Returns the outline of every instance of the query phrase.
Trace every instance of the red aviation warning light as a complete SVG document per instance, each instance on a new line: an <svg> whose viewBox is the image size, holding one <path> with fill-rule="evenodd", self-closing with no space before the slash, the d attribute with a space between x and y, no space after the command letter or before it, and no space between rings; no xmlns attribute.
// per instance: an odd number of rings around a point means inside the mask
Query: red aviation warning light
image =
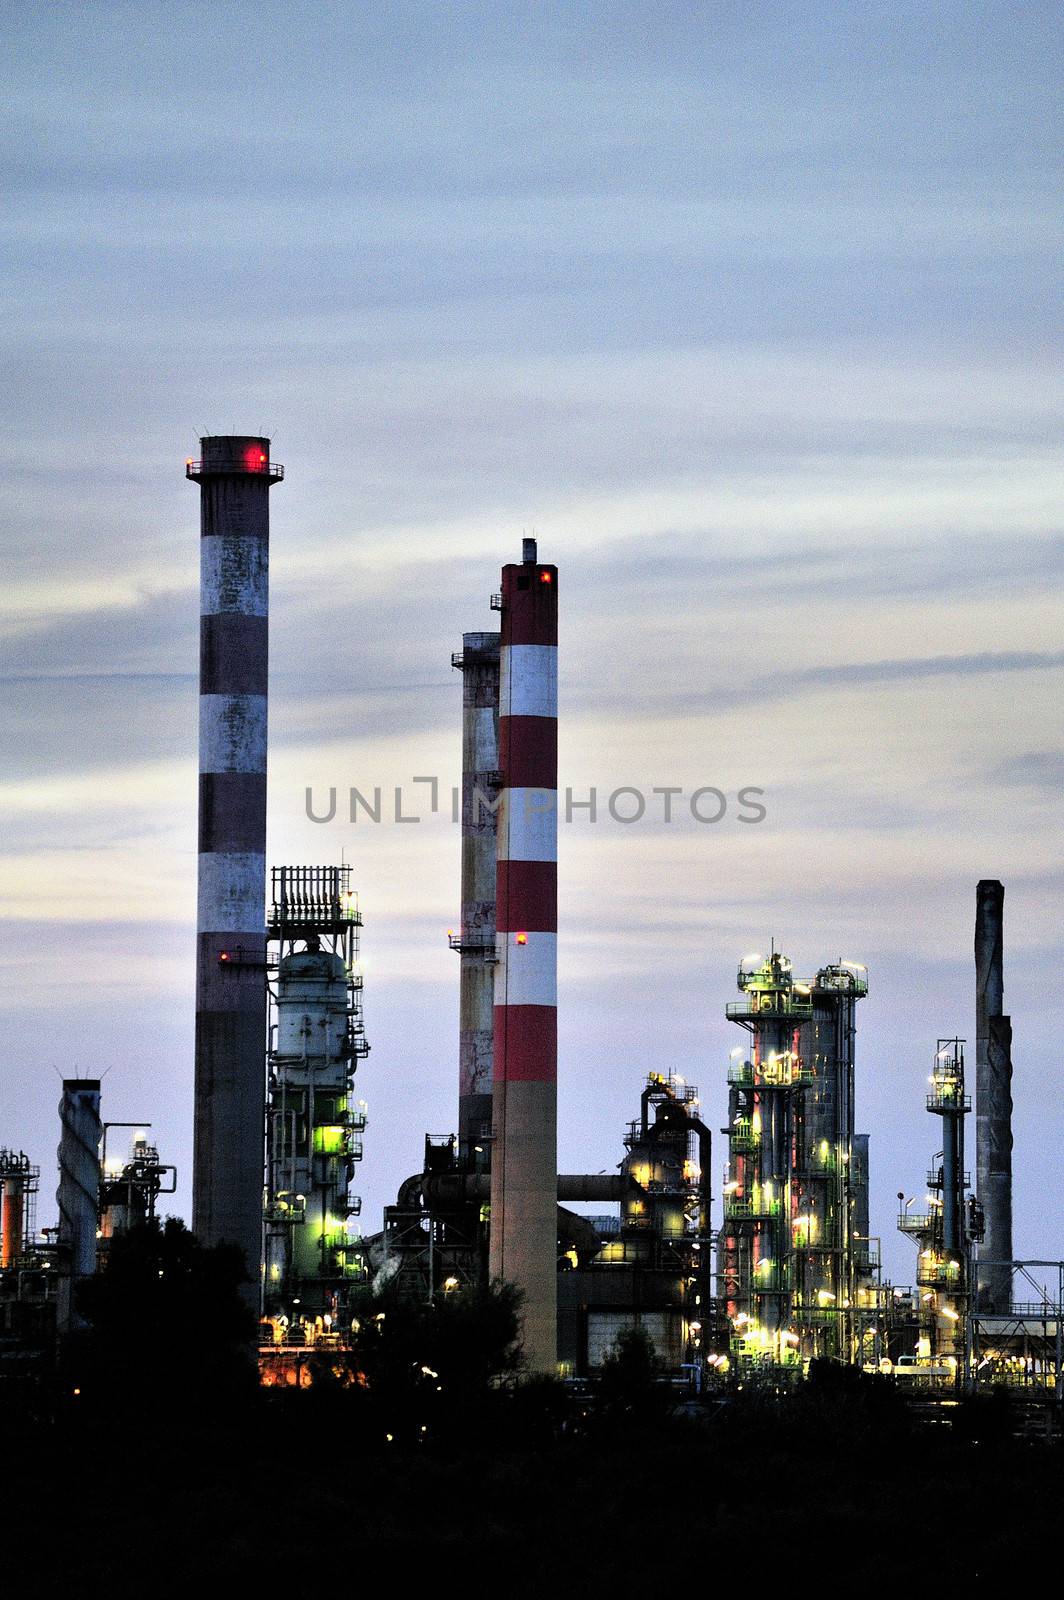
<svg viewBox="0 0 1064 1600"><path fill-rule="evenodd" d="M261 472L266 470L268 465L268 456L257 443L246 448L244 455L244 465L246 470L254 472Z"/></svg>
<svg viewBox="0 0 1064 1600"><path fill-rule="evenodd" d="M552 574L546 570L542 570L539 575L539 581L543 584L551 585L552 581Z"/></svg>

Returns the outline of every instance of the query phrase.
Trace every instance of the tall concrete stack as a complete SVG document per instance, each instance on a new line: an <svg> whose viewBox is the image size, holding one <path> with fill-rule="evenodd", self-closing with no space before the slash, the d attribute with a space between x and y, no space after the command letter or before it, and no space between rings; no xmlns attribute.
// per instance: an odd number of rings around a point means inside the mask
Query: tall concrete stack
<svg viewBox="0 0 1064 1600"><path fill-rule="evenodd" d="M554 1374L557 1364L557 1015L556 962L557 894L557 568L538 564L535 540L525 540L522 563L507 565L502 571L499 724L500 801L497 816L496 930L490 1264L491 1276L514 1282L523 1294L523 1347L530 1372Z"/></svg>
<svg viewBox="0 0 1064 1600"><path fill-rule="evenodd" d="M193 1230L208 1245L224 1240L242 1247L258 1296L263 1203L266 1028L265 913L269 492L284 470L270 462L270 440L251 436L203 437L200 460L186 463L186 474L201 490L201 609L199 839L193 1199Z"/></svg>
<svg viewBox="0 0 1064 1600"><path fill-rule="evenodd" d="M1011 1307L1012 1213L1012 1103L1011 1018L1003 1013L1003 886L998 880L981 880L977 887L975 942L976 988L976 1121L977 1191L985 1216L985 1238L980 1250L977 1299L981 1312L1006 1313Z"/></svg>
<svg viewBox="0 0 1064 1600"><path fill-rule="evenodd" d="M461 925L457 945L460 955L460 1039L459 1144L464 1166L485 1172L490 1164L493 1034L496 864L496 790L498 782L499 636L496 632L464 633L461 655L453 658L463 672L461 859L462 888Z"/></svg>

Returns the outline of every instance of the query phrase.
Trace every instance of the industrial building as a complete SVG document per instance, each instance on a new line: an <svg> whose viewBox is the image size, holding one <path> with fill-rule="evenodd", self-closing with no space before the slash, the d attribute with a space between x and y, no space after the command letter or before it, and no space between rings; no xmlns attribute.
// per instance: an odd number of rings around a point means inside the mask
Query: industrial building
<svg viewBox="0 0 1064 1600"><path fill-rule="evenodd" d="M0 1212L0 1376L9 1357L15 1366L51 1351L56 1339L76 1330L81 1322L77 1307L77 1287L97 1271L113 1239L157 1214L160 1197L176 1192L176 1168L160 1160L158 1149L148 1136L150 1123L102 1121L100 1080L64 1079L58 1110L60 1140L57 1152L57 1225L38 1229L36 1212L41 1172L23 1151L0 1150L2 1205ZM114 1130L130 1136L127 1155L115 1155Z"/></svg>
<svg viewBox="0 0 1064 1600"><path fill-rule="evenodd" d="M360 916L348 866L325 868L275 867L268 933L277 955L271 960L267 1148L263 1311L272 1337L280 1344L315 1337L350 1323L349 1290L366 1280L366 1264L360 1244L349 1232L348 1219L359 1214L360 1202L349 1192L355 1165L361 1158L366 1105L354 1098L354 1075L369 1049L362 1020L362 980L357 968Z"/></svg>
<svg viewBox="0 0 1064 1600"><path fill-rule="evenodd" d="M927 1110L941 1120L942 1146L928 1172L926 1209L912 1212L902 1193L898 1229L915 1240L918 1250L916 1277L919 1335L916 1355L936 1364L944 1361L954 1367L964 1355L964 1339L970 1295L972 1247L984 1238L985 1226L982 1209L970 1189L969 1175L965 1169L965 1120L971 1109L971 1097L966 1093L963 1040L938 1040L926 1102Z"/></svg>
<svg viewBox="0 0 1064 1600"><path fill-rule="evenodd" d="M856 1161L855 1104L856 1003L868 993L864 968L849 961L823 967L808 981L796 980L789 958L774 951L766 958L750 957L738 966L738 983L743 999L727 1004L727 1017L746 1031L750 1043L736 1048L728 1075L728 1168L719 1251L720 1292L732 1330L732 1351L742 1363L761 1364L766 1359L785 1365L820 1357L853 1362L860 1353L861 1308L874 1304L868 1234L867 1162Z"/></svg>
<svg viewBox="0 0 1064 1600"><path fill-rule="evenodd" d="M260 1316L263 1381L292 1381L287 1364L312 1347L342 1349L360 1296L382 1289L423 1301L501 1279L521 1289L525 1371L592 1378L626 1328L643 1329L669 1373L693 1381L787 1383L819 1358L895 1373L935 1389L1007 1380L1064 1400L1063 1264L1012 1260L1011 1019L1004 1013L1002 884L978 883L975 926L975 1190L964 1162L970 1102L962 1037L939 1039L925 1105L941 1131L921 1205L902 1191L899 1229L918 1246L914 1286L884 1283L869 1213L870 1134L858 1132L857 1011L869 985L861 963L835 959L801 979L782 951L743 958L725 1016L743 1035L709 1094L726 1106L723 1194L714 1216L712 1131L698 1091L667 1062L651 1064L611 1173L557 1172L557 841L559 572L528 538L486 602L498 617L498 630L466 632L450 663L461 673L461 895L458 927L448 937L460 960L454 1131L425 1134L422 1169L406 1177L378 1227L364 1234L352 1185L367 1119L355 1077L367 1054L359 957L362 917L349 864L266 866L269 490L284 477L263 436L205 437L185 473L200 489L201 612L193 1228L202 1242L238 1244L250 1268L248 1295ZM62 1089L56 1226L36 1228L40 1169L21 1148L0 1149L0 1359L41 1349L78 1326L77 1285L96 1272L112 1238L152 1217L177 1180L142 1125L104 1123L99 1079L68 1079ZM1032 1290L1034 1267L1057 1270L1053 1292ZM129 1152L108 1156L108 1132L122 1127Z"/></svg>

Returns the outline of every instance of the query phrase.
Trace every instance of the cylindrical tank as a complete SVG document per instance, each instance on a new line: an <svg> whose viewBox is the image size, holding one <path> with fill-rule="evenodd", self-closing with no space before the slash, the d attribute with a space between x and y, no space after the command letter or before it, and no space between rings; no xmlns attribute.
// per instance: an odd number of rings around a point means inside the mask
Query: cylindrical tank
<svg viewBox="0 0 1064 1600"><path fill-rule="evenodd" d="M295 1221L270 1228L267 1271L271 1279L281 1284L333 1276L337 1256L345 1241L349 1183L352 1168L347 1099L350 1064L347 1035L349 1016L348 974L343 959L335 953L310 949L287 955L279 962L276 998L277 1030L271 1060L272 1072L269 1127L270 1193Z"/></svg>
<svg viewBox="0 0 1064 1600"><path fill-rule="evenodd" d="M200 460L186 463L186 474L201 490L201 609L199 833L193 1228L203 1244L229 1241L242 1247L254 1285L250 1295L257 1303L261 1256L266 1033L265 913L269 489L284 473L269 461L270 440L252 436L203 437Z"/></svg>
<svg viewBox="0 0 1064 1600"><path fill-rule="evenodd" d="M306 1062L315 1065L320 1072L327 1064L342 1086L346 1079L347 1059L344 1049L348 1015L347 975L343 960L332 952L302 951L287 956L279 963L277 990L277 1032L274 1054L275 1061L289 1063Z"/></svg>
<svg viewBox="0 0 1064 1600"><path fill-rule="evenodd" d="M13 1265L21 1253L23 1238L23 1179L17 1175L5 1177L3 1181L0 1217L0 1268L6 1269Z"/></svg>
<svg viewBox="0 0 1064 1600"><path fill-rule="evenodd" d="M499 726L500 802L497 819L496 939L490 1269L492 1277L514 1282L523 1293L522 1334L525 1363L532 1373L555 1374L557 1366L557 650L558 569L539 564L535 540L525 540L522 563L507 565L502 572Z"/></svg>

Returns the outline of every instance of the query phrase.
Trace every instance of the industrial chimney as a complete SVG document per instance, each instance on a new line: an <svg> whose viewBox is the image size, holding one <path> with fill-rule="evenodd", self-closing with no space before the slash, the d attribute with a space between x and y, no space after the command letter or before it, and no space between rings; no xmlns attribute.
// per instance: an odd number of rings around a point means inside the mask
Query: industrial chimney
<svg viewBox="0 0 1064 1600"><path fill-rule="evenodd" d="M58 1242L62 1250L57 1309L57 1327L62 1334L83 1324L76 1310L76 1286L96 1271L100 1189L100 1080L64 1080L60 1105L61 1135L58 1153L60 1179L56 1197L59 1211Z"/></svg>
<svg viewBox="0 0 1064 1600"><path fill-rule="evenodd" d="M985 1215L985 1238L981 1248L978 1275L978 1310L989 1313L1007 1313L1011 1307L1012 1215L1012 1171L1011 1018L1003 1014L1003 885L995 879L978 882L975 936L976 993L976 1124L977 1194Z"/></svg>
<svg viewBox="0 0 1064 1600"><path fill-rule="evenodd" d="M496 868L496 792L499 779L498 729L500 636L496 632L464 633L462 652L451 659L463 673L461 855L462 898L460 932L451 942L460 954L459 1147L463 1168L486 1172L490 1164L493 1069L493 1023Z"/></svg>
<svg viewBox="0 0 1064 1600"><path fill-rule="evenodd" d="M224 1240L242 1247L258 1301L262 1234L266 1043L265 862L267 719L269 490L284 470L271 462L268 438L238 436L202 438L200 460L186 462L186 475L201 488L200 756L193 1229L208 1246Z"/></svg>
<svg viewBox="0 0 1064 1600"><path fill-rule="evenodd" d="M523 1347L529 1371L554 1375L557 1364L557 1028L556 1024L557 832L557 568L538 564L535 540L525 540L522 563L506 565L502 570L499 721L500 802L497 814L496 939L490 1258L491 1277L512 1281L523 1293Z"/></svg>

